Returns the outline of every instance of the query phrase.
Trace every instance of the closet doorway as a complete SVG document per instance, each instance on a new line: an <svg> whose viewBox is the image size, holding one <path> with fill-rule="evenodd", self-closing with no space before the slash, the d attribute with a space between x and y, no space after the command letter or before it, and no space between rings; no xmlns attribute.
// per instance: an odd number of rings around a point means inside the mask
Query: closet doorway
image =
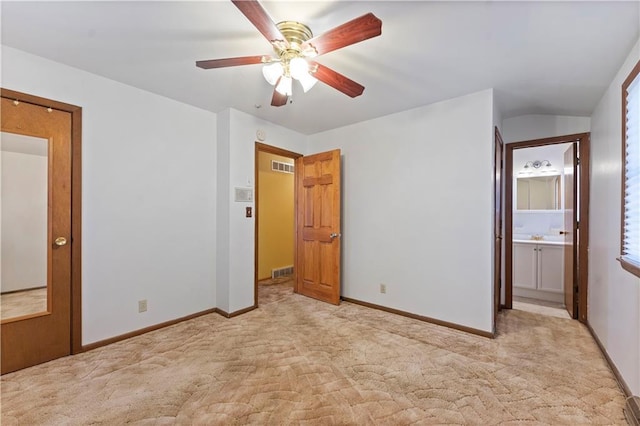
<svg viewBox="0 0 640 426"><path fill-rule="evenodd" d="M303 155L261 143L256 143L255 156L255 184L256 188L255 201L255 280L255 305L259 307L259 295L263 294L263 304L273 291L260 291L260 288L290 286L292 292L294 286L295 238L295 160Z"/></svg>

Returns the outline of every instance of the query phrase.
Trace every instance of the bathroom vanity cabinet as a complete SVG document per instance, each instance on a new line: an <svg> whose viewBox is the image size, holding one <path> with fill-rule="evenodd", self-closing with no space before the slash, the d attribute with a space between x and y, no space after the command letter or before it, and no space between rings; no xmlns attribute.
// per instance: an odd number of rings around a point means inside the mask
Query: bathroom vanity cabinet
<svg viewBox="0 0 640 426"><path fill-rule="evenodd" d="M559 243L547 243L543 241L513 242L513 295L561 303L563 302L564 282L564 269L563 265L564 255L564 246Z"/></svg>

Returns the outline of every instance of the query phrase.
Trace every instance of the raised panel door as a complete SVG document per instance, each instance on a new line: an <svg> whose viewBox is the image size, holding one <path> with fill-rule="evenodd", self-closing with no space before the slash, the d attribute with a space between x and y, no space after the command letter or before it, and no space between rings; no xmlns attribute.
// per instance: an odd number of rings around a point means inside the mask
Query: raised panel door
<svg viewBox="0 0 640 426"><path fill-rule="evenodd" d="M302 157L296 160L298 202L296 274L297 278L296 291L304 295L335 304L340 304L340 188L340 149Z"/></svg>

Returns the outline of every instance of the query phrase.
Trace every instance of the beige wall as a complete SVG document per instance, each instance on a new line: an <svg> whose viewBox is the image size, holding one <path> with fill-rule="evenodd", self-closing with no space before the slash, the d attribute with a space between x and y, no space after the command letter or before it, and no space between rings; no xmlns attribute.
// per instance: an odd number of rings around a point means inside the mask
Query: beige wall
<svg viewBox="0 0 640 426"><path fill-rule="evenodd" d="M294 255L294 174L271 171L271 161L275 160L291 164L294 160L267 153L261 152L258 159L259 169L258 232L258 279L270 278L272 269L284 267L293 265Z"/></svg>

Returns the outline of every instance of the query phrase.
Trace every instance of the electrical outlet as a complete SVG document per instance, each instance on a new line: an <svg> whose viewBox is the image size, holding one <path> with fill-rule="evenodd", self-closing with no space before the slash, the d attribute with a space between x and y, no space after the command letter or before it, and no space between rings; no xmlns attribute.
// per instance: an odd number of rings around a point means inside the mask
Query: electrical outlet
<svg viewBox="0 0 640 426"><path fill-rule="evenodd" d="M380 284L380 293L385 294L386 294L386 284Z"/></svg>
<svg viewBox="0 0 640 426"><path fill-rule="evenodd" d="M146 312L147 310L147 299L138 301L138 311L139 313Z"/></svg>

